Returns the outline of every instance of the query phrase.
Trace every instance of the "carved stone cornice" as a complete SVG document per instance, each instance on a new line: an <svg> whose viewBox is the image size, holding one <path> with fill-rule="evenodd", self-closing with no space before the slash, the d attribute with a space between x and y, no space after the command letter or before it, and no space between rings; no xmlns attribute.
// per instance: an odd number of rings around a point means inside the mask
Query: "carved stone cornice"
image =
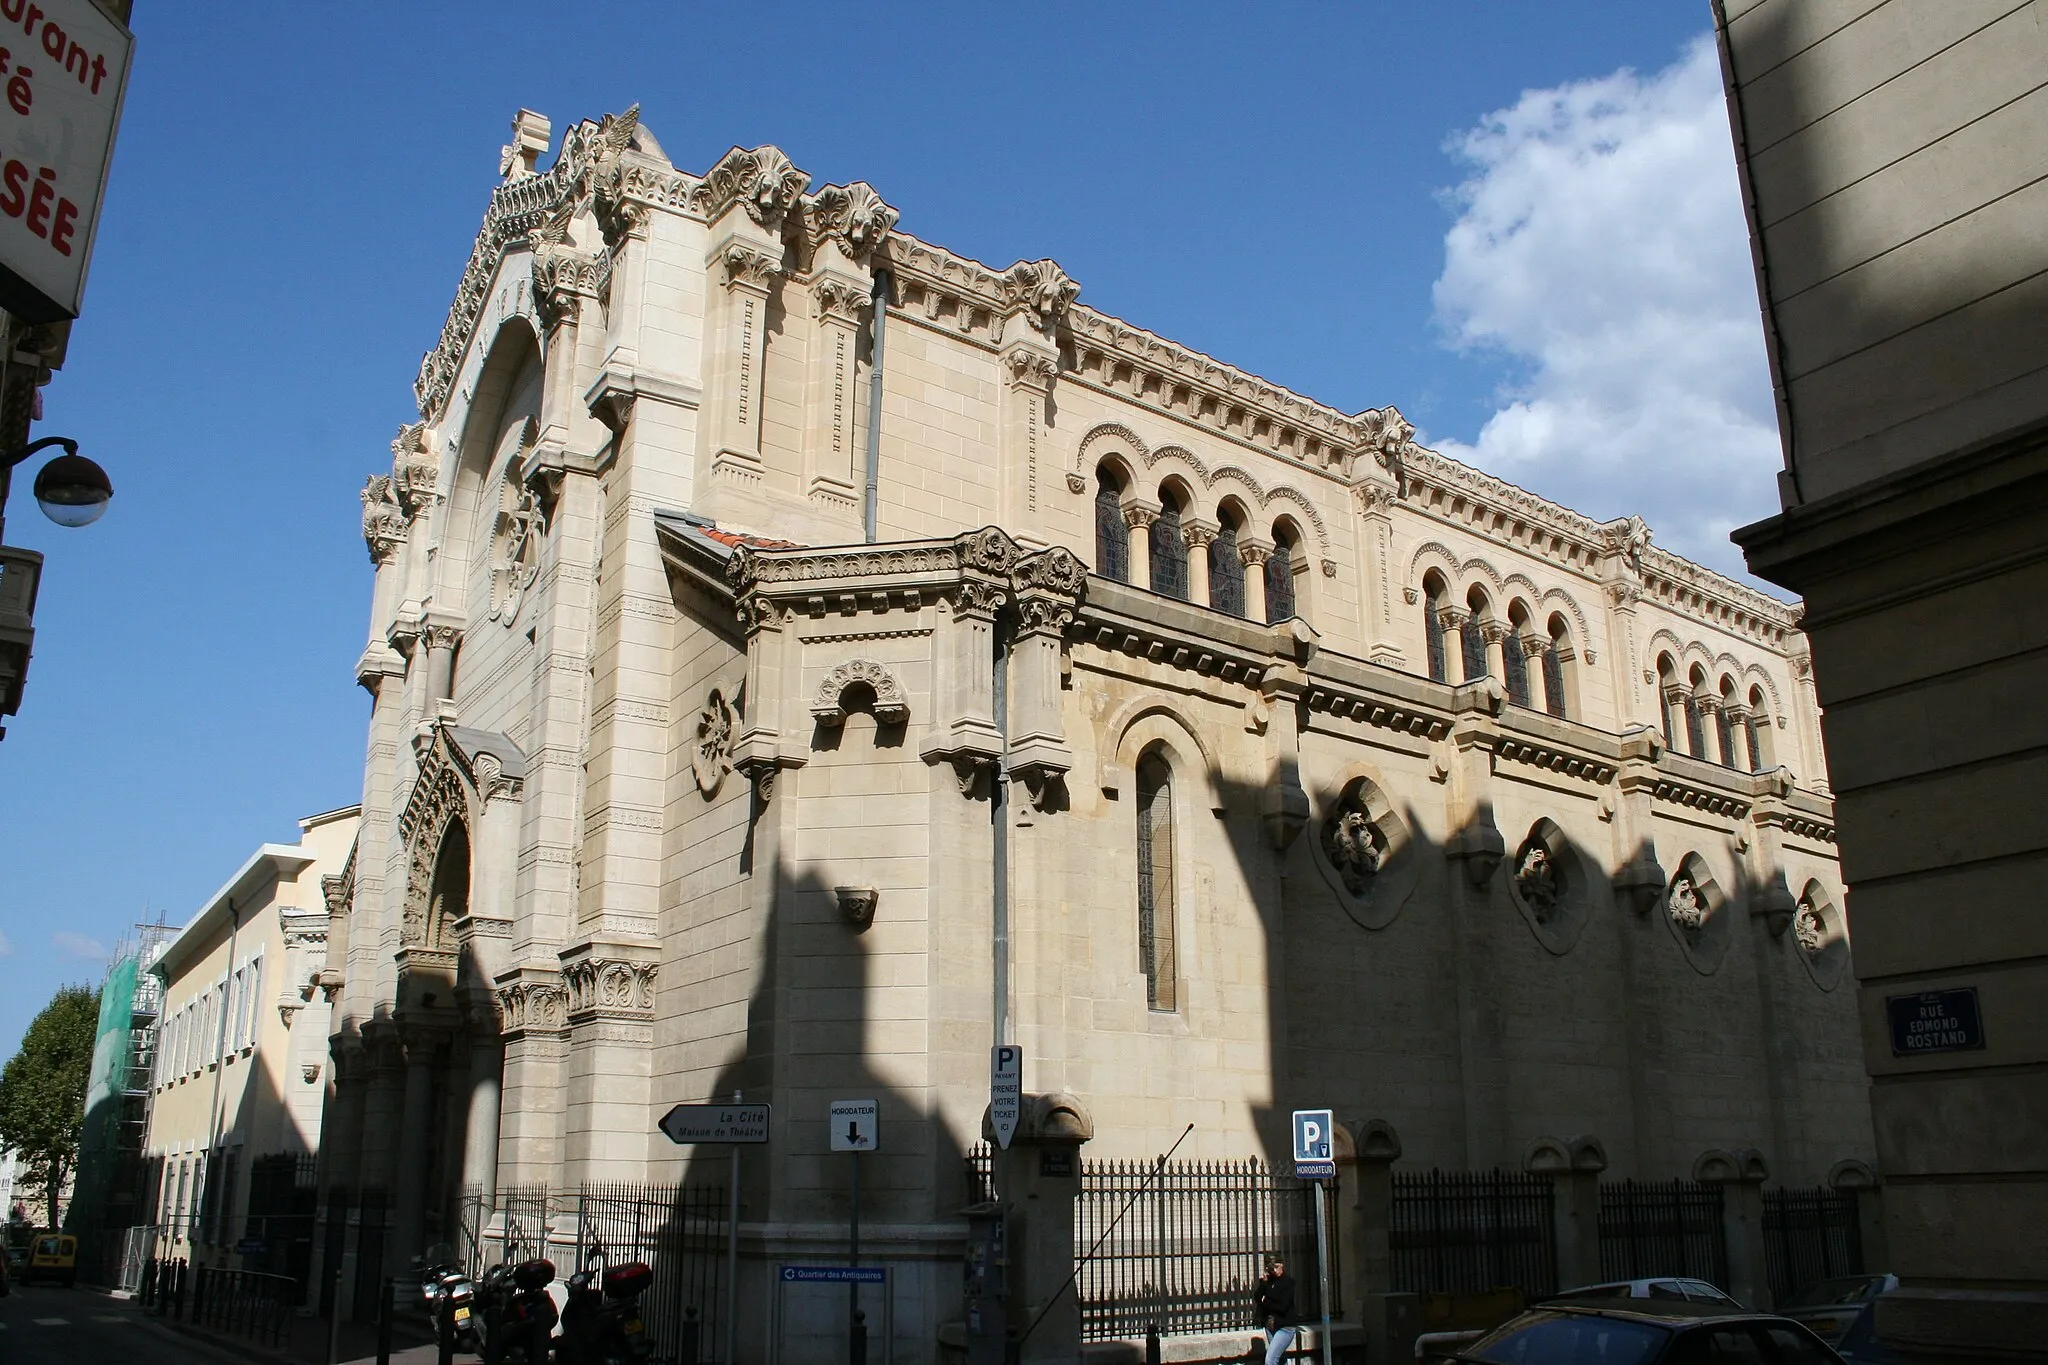
<svg viewBox="0 0 2048 1365"><path fill-rule="evenodd" d="M794 166L780 149L770 144L748 150L734 146L710 169L691 197L691 206L704 214L708 221L715 221L734 205L740 206L754 223L769 231L779 228L785 214L796 205L809 183L809 176Z"/></svg>
<svg viewBox="0 0 2048 1365"><path fill-rule="evenodd" d="M398 501L392 477L387 475L370 475L359 495L363 506L362 531L372 561L380 567L393 561L406 542L410 519Z"/></svg>
<svg viewBox="0 0 2048 1365"><path fill-rule="evenodd" d="M1080 292L1080 286L1051 258L1035 261L1018 261L1000 275L998 284L1001 312L1006 315L1024 314L1039 331L1049 336L1056 330Z"/></svg>
<svg viewBox="0 0 2048 1365"><path fill-rule="evenodd" d="M813 249L829 240L836 240L850 260L864 264L886 239L898 220L898 213L865 181L856 181L844 186L828 185L819 190L807 204L804 219L805 232Z"/></svg>

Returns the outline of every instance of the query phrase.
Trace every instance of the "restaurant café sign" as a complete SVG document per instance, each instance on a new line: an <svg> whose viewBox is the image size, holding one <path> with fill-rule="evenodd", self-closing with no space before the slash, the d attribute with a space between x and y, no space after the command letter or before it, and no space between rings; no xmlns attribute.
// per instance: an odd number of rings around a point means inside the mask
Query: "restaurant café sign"
<svg viewBox="0 0 2048 1365"><path fill-rule="evenodd" d="M52 321L79 313L133 48L133 34L93 0L0 0L0 307L35 322Z"/></svg>

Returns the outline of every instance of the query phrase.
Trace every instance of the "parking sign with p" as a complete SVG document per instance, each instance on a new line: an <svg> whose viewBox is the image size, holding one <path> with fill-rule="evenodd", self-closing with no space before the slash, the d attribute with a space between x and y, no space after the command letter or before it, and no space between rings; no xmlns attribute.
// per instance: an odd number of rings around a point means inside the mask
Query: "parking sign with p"
<svg viewBox="0 0 2048 1365"><path fill-rule="evenodd" d="M1292 1126L1295 1170L1299 1178L1328 1179L1335 1177L1333 1138L1334 1125L1332 1111L1324 1109L1293 1111Z"/></svg>

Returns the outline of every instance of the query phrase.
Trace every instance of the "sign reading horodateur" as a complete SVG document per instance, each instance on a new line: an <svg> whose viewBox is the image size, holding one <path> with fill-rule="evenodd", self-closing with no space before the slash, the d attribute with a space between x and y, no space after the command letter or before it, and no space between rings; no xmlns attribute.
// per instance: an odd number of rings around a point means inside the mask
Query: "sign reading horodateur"
<svg viewBox="0 0 2048 1365"><path fill-rule="evenodd" d="M133 35L93 0L0 0L0 307L34 321L50 321L79 314L133 47Z"/></svg>
<svg viewBox="0 0 2048 1365"><path fill-rule="evenodd" d="M1977 988L1963 987L1886 997L1885 1002L1894 1055L1905 1056L1982 1049L1985 1045Z"/></svg>

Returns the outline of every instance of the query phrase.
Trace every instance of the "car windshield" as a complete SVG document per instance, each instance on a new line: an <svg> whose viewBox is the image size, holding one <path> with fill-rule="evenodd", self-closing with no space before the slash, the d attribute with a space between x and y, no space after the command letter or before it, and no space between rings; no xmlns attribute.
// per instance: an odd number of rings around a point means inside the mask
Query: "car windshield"
<svg viewBox="0 0 2048 1365"><path fill-rule="evenodd" d="M1589 1315L1532 1312L1507 1324L1461 1353L1458 1359L1495 1365L1642 1365L1656 1358L1670 1333L1652 1324Z"/></svg>
<svg viewBox="0 0 2048 1365"><path fill-rule="evenodd" d="M1813 1283L1798 1291L1778 1307L1780 1312L1796 1309L1860 1303L1866 1298L1877 1281L1871 1277L1858 1276L1825 1280Z"/></svg>

